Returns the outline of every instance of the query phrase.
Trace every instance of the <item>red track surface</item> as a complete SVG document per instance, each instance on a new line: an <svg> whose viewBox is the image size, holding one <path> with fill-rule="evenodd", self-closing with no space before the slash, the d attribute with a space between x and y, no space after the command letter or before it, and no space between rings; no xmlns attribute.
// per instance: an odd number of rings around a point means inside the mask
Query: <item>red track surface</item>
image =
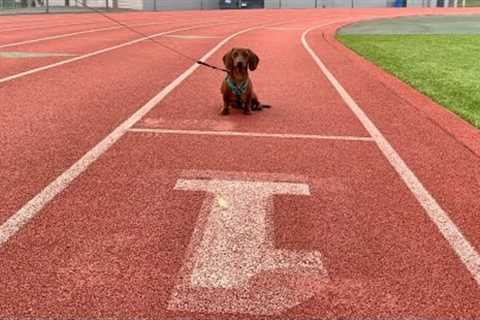
<svg viewBox="0 0 480 320"><path fill-rule="evenodd" d="M480 152L478 131L341 46L334 39L334 30L347 21L411 14L475 12L435 10L294 10L290 11L247 11L117 14L117 18L129 23L166 22L139 28L149 34L190 26L228 22L220 26L205 26L175 34L205 36L194 39L163 37L157 39L198 59L229 35L254 25L282 23L274 27L251 30L234 38L207 60L219 65L224 52L233 46L250 47L262 60L252 77L261 100L275 107L247 117L236 111L226 118L217 115L221 102L219 87L224 75L201 67L181 83L116 142L43 208L32 209L36 215L2 244L6 226L47 186L180 75L193 63L151 43L143 42L1 83L0 180L0 318L171 318L228 319L349 317L353 318L480 317L480 285L443 236L362 125L301 44L301 34L310 27L328 23L306 35L310 46L363 110L476 250L480 250ZM263 227L251 222L256 212L235 216L235 205L257 201L255 192L226 194L216 200L205 191L178 189L183 180L187 186L198 180L234 181L242 186L255 182L300 184L309 188L309 195L278 194L273 197L266 224L273 245L260 261L268 265L269 252L283 252L286 256L272 268L256 269L248 244ZM122 28L59 39L12 47L7 50L84 54L139 38ZM42 17L6 17L2 28L42 25L42 33L12 32L1 44L60 34L47 24L70 23L69 33L108 26L96 15L84 15ZM1 60L0 78L66 59L62 57ZM310 265L285 267L288 254L319 255L325 274ZM215 205L232 214L226 221L242 220L227 233L214 220ZM226 246L225 261L236 261L235 266L209 257ZM249 283L220 288L241 278L242 271L248 274ZM209 229L218 232L210 243L200 246ZM234 243L228 240L234 230L245 232ZM270 312L265 311L269 301L277 301ZM206 288L193 283L210 283ZM83 28L73 24L84 21Z"/></svg>

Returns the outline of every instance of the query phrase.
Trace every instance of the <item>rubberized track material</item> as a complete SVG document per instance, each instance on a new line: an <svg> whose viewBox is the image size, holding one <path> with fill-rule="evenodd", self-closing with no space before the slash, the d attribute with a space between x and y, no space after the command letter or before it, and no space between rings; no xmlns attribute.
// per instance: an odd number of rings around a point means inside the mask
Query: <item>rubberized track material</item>
<svg viewBox="0 0 480 320"><path fill-rule="evenodd" d="M0 318L86 318L224 319L381 318L410 319L438 317L469 318L480 317L480 217L480 152L476 150L479 132L338 44L334 39L335 29L351 22L382 17L440 13L469 14L476 10L368 10L317 10L194 12L165 15L163 24L144 27L151 34L189 28L173 33L182 37L159 37L168 45L215 65L221 64L223 54L232 46L250 47L262 60L252 77L261 100L273 105L272 109L246 116L237 111L226 117L218 116L221 104L219 87L224 75L188 62L144 40L70 62L67 58L39 58L30 66L15 58L2 78L60 61L58 65L22 75L1 83L2 107L0 204ZM123 29L89 33L90 40L73 43L57 39L22 45L23 50L84 54L116 46L136 38ZM123 14L120 19L158 22L154 13ZM95 16L83 15L81 19L97 21ZM203 25L184 22L189 17ZM108 33L112 43L101 40Z"/></svg>

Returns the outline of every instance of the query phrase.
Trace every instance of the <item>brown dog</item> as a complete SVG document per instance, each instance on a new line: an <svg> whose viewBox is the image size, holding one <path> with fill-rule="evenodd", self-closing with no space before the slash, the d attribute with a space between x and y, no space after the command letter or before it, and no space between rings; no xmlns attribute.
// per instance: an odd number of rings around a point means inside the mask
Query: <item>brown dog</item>
<svg viewBox="0 0 480 320"><path fill-rule="evenodd" d="M223 60L226 68L229 72L221 87L221 92L223 96L224 105L221 112L222 115L228 115L230 107L243 108L244 114L250 114L252 110L256 111L265 108L269 108L270 106L261 104L258 99L253 89L253 85L248 74L248 70L253 71L257 68L259 62L259 58L254 52L249 49L239 48L234 48L224 55Z"/></svg>

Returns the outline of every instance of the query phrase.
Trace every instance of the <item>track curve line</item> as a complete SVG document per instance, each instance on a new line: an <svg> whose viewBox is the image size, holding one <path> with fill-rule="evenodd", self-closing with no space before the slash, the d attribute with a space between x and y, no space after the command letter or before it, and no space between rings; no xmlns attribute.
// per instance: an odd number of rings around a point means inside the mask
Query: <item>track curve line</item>
<svg viewBox="0 0 480 320"><path fill-rule="evenodd" d="M323 27L323 25L312 27L304 31L301 37L302 44L306 50L311 56L325 76L341 97L346 104L359 120L371 136L381 151L425 211L430 219L435 225L476 281L480 287L480 255L465 237L462 232L451 219L446 211L440 205L405 162L394 148L363 110L355 101L329 70L308 43L307 38L308 34L312 31Z"/></svg>

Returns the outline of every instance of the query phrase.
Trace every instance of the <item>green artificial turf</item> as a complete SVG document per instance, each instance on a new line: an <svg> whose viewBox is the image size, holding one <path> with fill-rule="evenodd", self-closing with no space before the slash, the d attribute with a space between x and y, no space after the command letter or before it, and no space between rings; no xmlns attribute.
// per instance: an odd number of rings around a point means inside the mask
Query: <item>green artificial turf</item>
<svg viewBox="0 0 480 320"><path fill-rule="evenodd" d="M466 7L479 7L480 5L480 0L467 0L465 4L466 4ZM461 0L457 3L461 4L462 2Z"/></svg>
<svg viewBox="0 0 480 320"><path fill-rule="evenodd" d="M338 39L345 45L366 58L427 95L440 104L451 110L480 129L480 35L457 35L337 35Z"/></svg>

